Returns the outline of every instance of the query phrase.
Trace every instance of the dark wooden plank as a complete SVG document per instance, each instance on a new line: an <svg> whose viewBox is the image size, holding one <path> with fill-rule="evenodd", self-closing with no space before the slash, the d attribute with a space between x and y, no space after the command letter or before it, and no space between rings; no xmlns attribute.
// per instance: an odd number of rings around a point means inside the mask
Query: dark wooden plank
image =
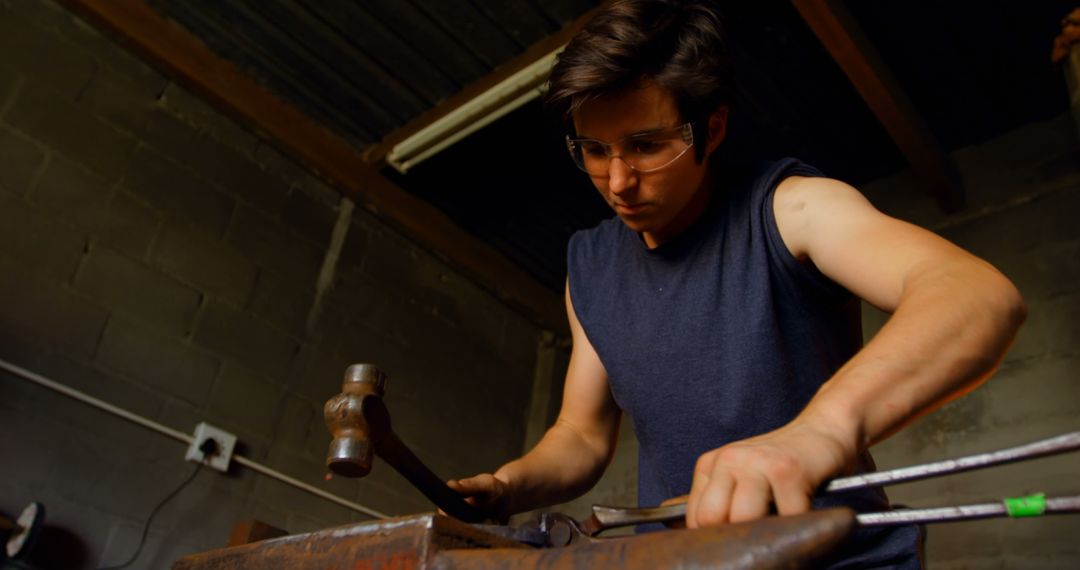
<svg viewBox="0 0 1080 570"><path fill-rule="evenodd" d="M494 68L511 59L525 49L513 41L508 34L494 24L491 19L475 8L472 4L458 0L425 0L412 3L419 12L423 13L439 24L441 28L462 46L471 51L490 68Z"/></svg>
<svg viewBox="0 0 1080 570"><path fill-rule="evenodd" d="M519 46L521 51L552 33L557 32L561 26L557 25L534 5L525 0L475 0L476 7L484 13L504 31Z"/></svg>
<svg viewBox="0 0 1080 570"><path fill-rule="evenodd" d="M837 0L792 0L794 5L848 77L908 160L915 171L924 181L944 212L953 212L963 207L964 195L956 169L914 108L900 89L870 43L842 5Z"/></svg>
<svg viewBox="0 0 1080 570"><path fill-rule="evenodd" d="M314 85L322 85L326 89L336 89L363 92L382 107L391 111L402 123L430 107L437 100L428 100L401 81L375 60L356 50L330 27L304 9L294 0L248 0L243 3L284 36L280 42L282 49L298 51L306 56L303 70L308 82Z"/></svg>
<svg viewBox="0 0 1080 570"><path fill-rule="evenodd" d="M564 26L572 23L583 14L600 4L600 0L531 0L543 12L560 26Z"/></svg>
<svg viewBox="0 0 1080 570"><path fill-rule="evenodd" d="M459 43L426 15L417 11L412 5L401 0L366 0L363 7L387 28L400 34L405 42L417 47L433 64L461 85L466 85L489 72L491 67L476 57L472 52L463 49Z"/></svg>
<svg viewBox="0 0 1080 570"><path fill-rule="evenodd" d="M219 57L183 28L159 15L143 0L63 0L64 4L109 33L119 35L122 42L186 86L240 121L265 135L283 150L318 172L347 195L412 237L422 246L445 258L463 273L541 326L565 335L568 329L561 295L544 287L486 244L466 232L431 205L394 186L372 169L364 167L362 157L353 147L244 75L231 63Z"/></svg>
<svg viewBox="0 0 1080 570"><path fill-rule="evenodd" d="M457 92L463 86L435 65L413 44L405 41L366 11L364 3L340 2L313 2L303 5L356 49L373 59L379 60L384 67L396 74L401 81L409 85L413 90L423 94L425 98L433 104Z"/></svg>
<svg viewBox="0 0 1080 570"><path fill-rule="evenodd" d="M266 54L265 50L250 38L251 32L236 35L228 31L233 28L245 26L247 22L233 11L217 13L202 9L192 3L172 0L150 0L150 4L163 15L173 20L204 43L219 56L229 60L258 82L337 132L365 146L392 125L382 116L368 117L357 114L347 114L341 109L349 109L338 100L338 94L317 92L293 74L290 68L282 66ZM220 5L214 4L212 10Z"/></svg>

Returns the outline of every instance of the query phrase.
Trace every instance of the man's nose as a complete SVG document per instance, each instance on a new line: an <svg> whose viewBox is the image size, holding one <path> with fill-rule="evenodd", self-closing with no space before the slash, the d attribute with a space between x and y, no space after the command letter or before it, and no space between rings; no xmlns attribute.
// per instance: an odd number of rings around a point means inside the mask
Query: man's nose
<svg viewBox="0 0 1080 570"><path fill-rule="evenodd" d="M637 174L625 161L621 156L616 155L611 158L609 164L609 170L608 187L610 192L617 195L622 193L634 187L637 182L636 178Z"/></svg>

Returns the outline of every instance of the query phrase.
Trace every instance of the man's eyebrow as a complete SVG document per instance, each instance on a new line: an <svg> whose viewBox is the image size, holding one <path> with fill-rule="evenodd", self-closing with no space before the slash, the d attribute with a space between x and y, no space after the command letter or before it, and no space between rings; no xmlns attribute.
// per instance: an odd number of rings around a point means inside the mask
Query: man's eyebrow
<svg viewBox="0 0 1080 570"><path fill-rule="evenodd" d="M652 127L630 133L614 141L605 141L596 137L583 135L579 133L576 138L599 141L600 142L617 142L631 138L650 135L673 129L676 127L664 126L659 126L657 127Z"/></svg>

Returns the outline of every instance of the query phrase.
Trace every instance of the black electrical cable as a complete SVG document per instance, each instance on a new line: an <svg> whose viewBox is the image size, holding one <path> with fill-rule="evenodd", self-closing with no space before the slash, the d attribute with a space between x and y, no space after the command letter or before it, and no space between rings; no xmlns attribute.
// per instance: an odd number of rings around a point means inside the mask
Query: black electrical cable
<svg viewBox="0 0 1080 570"><path fill-rule="evenodd" d="M139 543L135 551L127 561L120 565L97 568L97 570L119 570L128 567L136 560L144 546L150 526L154 518L158 511L190 483L194 480L203 465L209 457L217 452L217 445L214 440L208 438L199 446L199 450L203 452L203 459L197 463L196 467L188 477L156 506L152 510L145 523Z"/></svg>

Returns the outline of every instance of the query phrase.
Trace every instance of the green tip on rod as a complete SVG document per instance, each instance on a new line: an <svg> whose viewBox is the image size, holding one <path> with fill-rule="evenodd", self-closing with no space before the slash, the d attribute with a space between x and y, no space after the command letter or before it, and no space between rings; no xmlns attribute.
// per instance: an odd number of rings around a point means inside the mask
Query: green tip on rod
<svg viewBox="0 0 1080 570"><path fill-rule="evenodd" d="M1041 493L1037 493L1029 496L1013 498L1005 498L1004 502L1008 515L1015 518L1040 516L1044 514L1046 509L1046 503L1045 494Z"/></svg>

